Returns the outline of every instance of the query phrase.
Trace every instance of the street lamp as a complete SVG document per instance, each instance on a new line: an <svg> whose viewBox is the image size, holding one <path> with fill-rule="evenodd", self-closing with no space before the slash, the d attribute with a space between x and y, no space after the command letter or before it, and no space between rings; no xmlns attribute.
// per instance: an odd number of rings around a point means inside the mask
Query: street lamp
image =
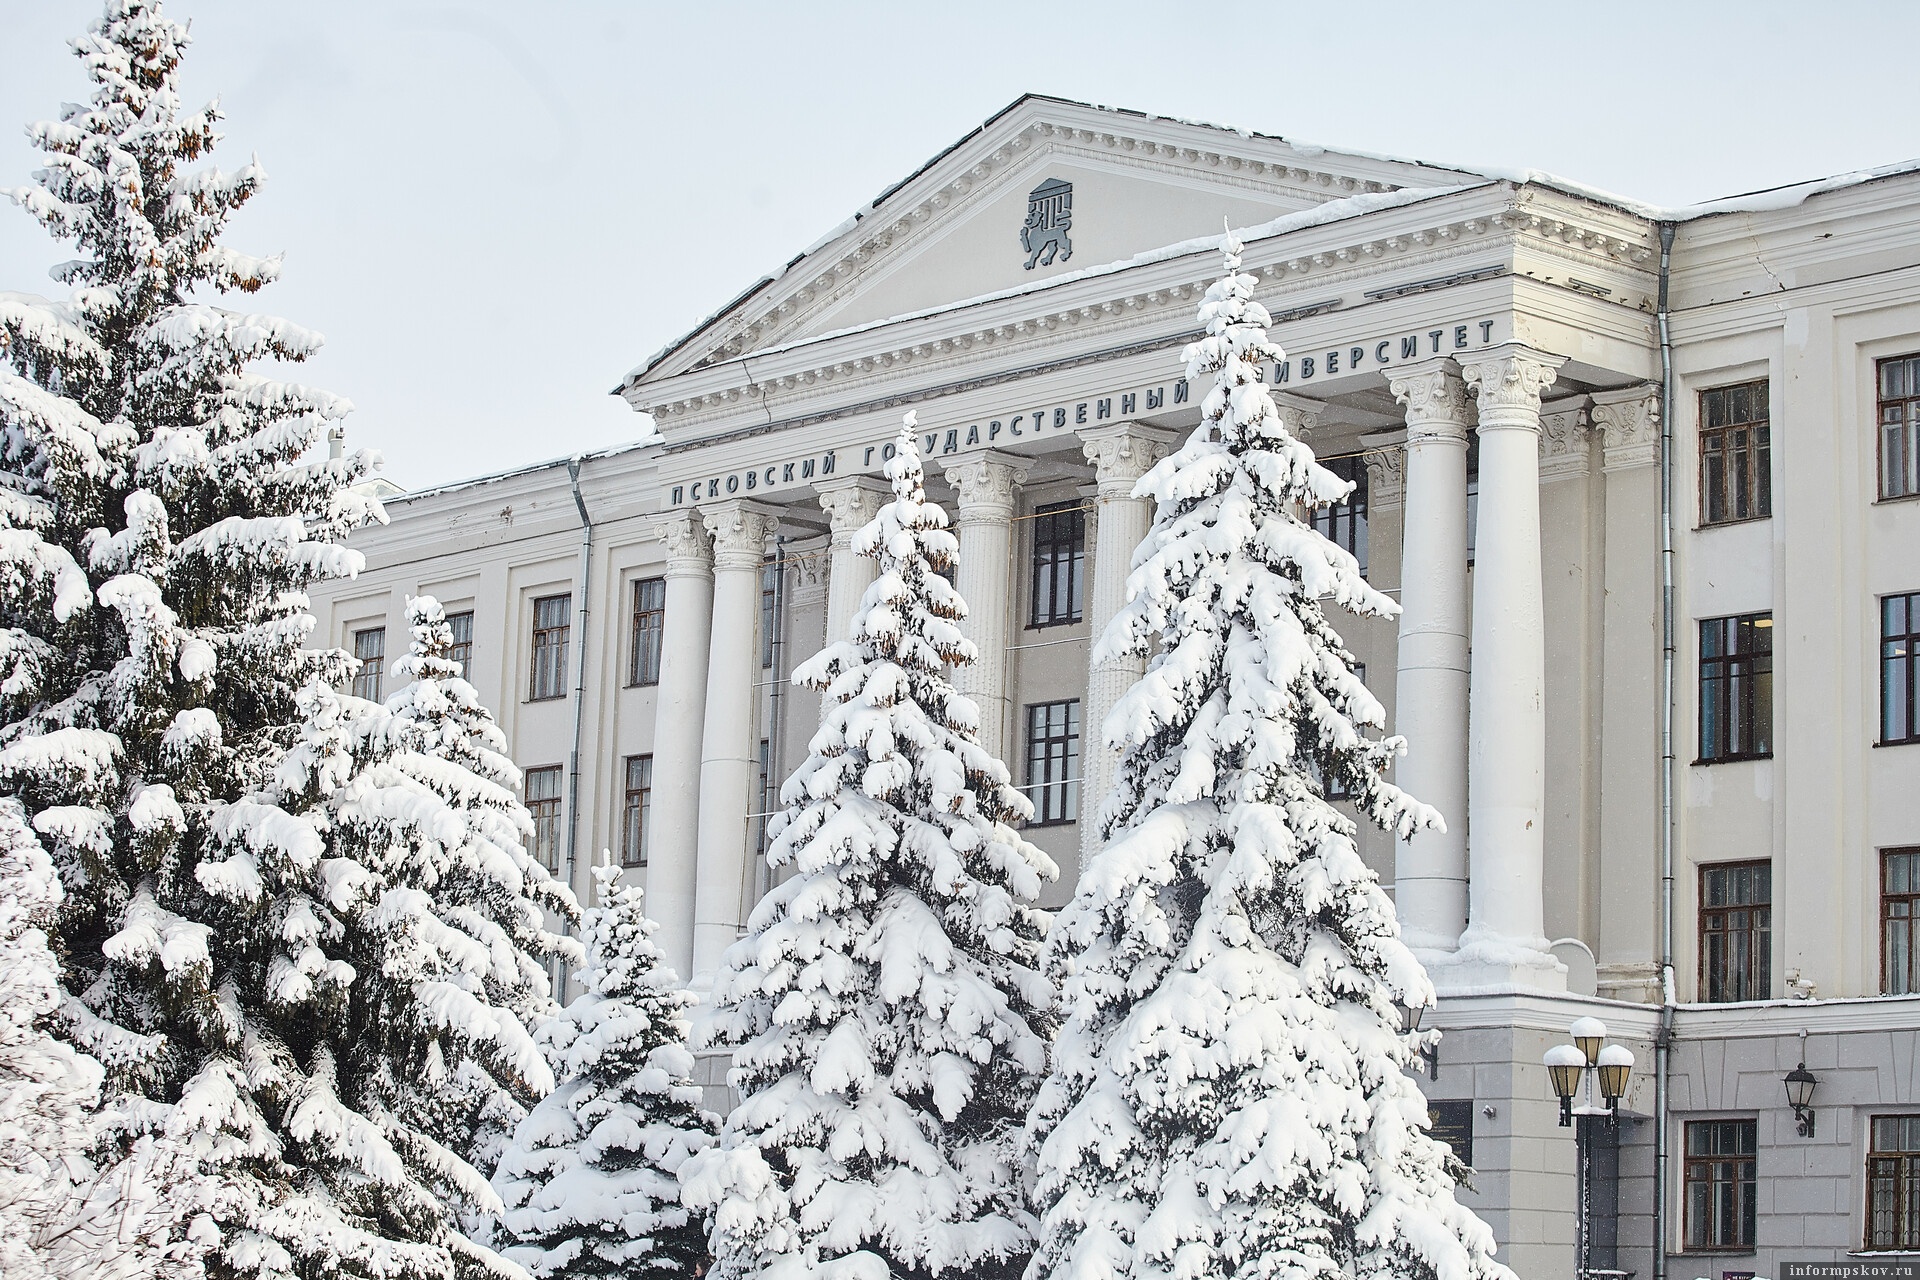
<svg viewBox="0 0 1920 1280"><path fill-rule="evenodd" d="M1423 1004L1401 1003L1399 1008L1403 1033L1412 1034L1418 1031L1427 1006ZM1422 1044L1418 1051L1428 1069L1430 1080L1438 1082L1438 1053L1437 1044L1430 1045Z"/></svg>
<svg viewBox="0 0 1920 1280"><path fill-rule="evenodd" d="M1583 1280L1593 1274L1591 1265L1592 1123L1603 1115L1609 1131L1617 1129L1619 1102L1626 1092L1634 1063L1633 1054L1623 1046L1605 1044L1606 1028L1599 1019L1582 1016L1568 1028L1575 1043L1552 1047L1543 1055L1552 1087L1560 1103L1560 1127L1571 1126L1575 1115L1574 1098L1585 1082L1585 1103L1577 1109L1580 1120L1576 1134L1578 1157L1578 1210L1577 1241L1578 1276ZM1596 1085L1605 1108L1593 1105Z"/></svg>
<svg viewBox="0 0 1920 1280"><path fill-rule="evenodd" d="M1796 1118L1798 1134L1803 1137L1813 1137L1815 1126L1815 1114L1811 1106L1811 1100L1818 1081L1802 1061L1785 1076L1784 1083L1790 1106Z"/></svg>

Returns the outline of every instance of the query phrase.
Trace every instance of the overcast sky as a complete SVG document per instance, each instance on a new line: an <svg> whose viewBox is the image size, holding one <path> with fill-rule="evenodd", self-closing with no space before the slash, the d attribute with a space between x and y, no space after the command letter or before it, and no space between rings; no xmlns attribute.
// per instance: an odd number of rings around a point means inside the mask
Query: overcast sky
<svg viewBox="0 0 1920 1280"><path fill-rule="evenodd" d="M641 420L608 392L626 372L1019 95L1031 91L1431 161L1539 168L1655 203L1676 204L1920 157L1920 115L1912 99L1920 4L1655 3L1285 2L1237 7L1030 0L1019 3L634 3L611 0L168 0L168 13L193 22L184 80L189 98L221 97L227 136L215 159L231 168L257 153L272 179L228 236L237 249L286 253L284 279L250 303L324 332L329 344L301 376L356 401L350 438L385 452L389 477L409 489L632 439ZM100 12L95 0L0 0L0 188L25 183L37 162L18 128L86 92L65 42ZM20 212L0 204L0 289L58 293L45 268L69 255Z"/></svg>

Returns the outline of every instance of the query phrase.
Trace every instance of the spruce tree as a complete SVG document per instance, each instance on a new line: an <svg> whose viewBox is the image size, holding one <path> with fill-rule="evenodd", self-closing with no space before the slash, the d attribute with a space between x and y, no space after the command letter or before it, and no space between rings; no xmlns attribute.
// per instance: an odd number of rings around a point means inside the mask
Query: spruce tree
<svg viewBox="0 0 1920 1280"><path fill-rule="evenodd" d="M561 1083L519 1125L493 1179L505 1207L503 1226L517 1244L502 1251L537 1277L692 1277L707 1261L706 1223L681 1204L680 1170L689 1157L711 1145L720 1119L702 1108L700 1089L693 1083L686 1011L696 1000L662 964L638 886L621 886L617 867L594 868L598 905L585 911L581 992L540 1033Z"/></svg>
<svg viewBox="0 0 1920 1280"><path fill-rule="evenodd" d="M688 1204L712 1212L716 1276L823 1275L848 1279L1001 1273L1031 1250L1031 1217L1025 1206L1020 1124L1042 1071L1051 991L1039 969L1046 917L1034 904L1053 863L1011 827L1032 810L978 739L978 710L949 681L943 668L977 659L958 627L966 606L942 573L958 550L943 510L926 500L911 413L887 471L895 497L855 539L855 550L880 562L847 640L836 640L795 672L794 681L822 692L822 720L807 759L784 786L768 861L793 872L761 902L717 978L707 1043L734 1051L731 1081L741 1095L715 1149L694 1159L686 1174Z"/></svg>
<svg viewBox="0 0 1920 1280"><path fill-rule="evenodd" d="M1157 501L1153 530L1134 558L1127 603L1099 642L1105 653L1149 658L1149 668L1105 723L1106 744L1122 753L1115 790L1103 812L1104 843L1056 925L1052 957L1062 981L1064 1022L1033 1120L1042 1229L1029 1280L1205 1275L1247 1280L1344 1275L1476 1280L1503 1275L1489 1230L1454 1199L1457 1164L1426 1131L1426 1103L1407 1072L1421 1045L1402 1029L1398 1004L1430 1005L1433 988L1399 935L1391 903L1355 849L1356 824L1328 803L1323 780L1339 780L1362 817L1397 836L1438 825L1438 816L1385 780L1401 740L1368 736L1384 719L1325 612L1326 601L1361 616L1390 617L1397 608L1363 579L1353 558L1293 514L1340 500L1349 488L1286 431L1259 373L1281 355L1230 237L1225 272L1199 308L1206 335L1184 352L1189 380L1214 375L1197 431L1142 480L1136 492Z"/></svg>
<svg viewBox="0 0 1920 1280"><path fill-rule="evenodd" d="M487 1181L394 1109L388 1078L417 1068L393 1055L366 1061L367 1000L398 961L371 941L382 871L344 843L331 806L363 766L392 754L389 714L332 692L353 666L339 650L311 650L307 585L358 571L346 532L383 515L352 488L377 461L364 452L329 461L315 446L350 406L336 396L254 371L259 361L301 362L320 338L283 320L216 305L271 282L280 264L222 246L224 224L265 180L257 163L230 174L194 166L216 143L217 110L182 106L177 76L187 33L152 0L109 0L102 21L73 45L93 85L91 100L32 130L47 167L12 198L78 254L57 272L68 301L0 294L6 361L0 384L0 782L18 799L53 858L65 895L55 930L72 995L66 1033L103 1065L114 1141L96 1154L159 1189L157 1249L220 1277L441 1277L504 1265L458 1230L462 1202L491 1203Z"/></svg>

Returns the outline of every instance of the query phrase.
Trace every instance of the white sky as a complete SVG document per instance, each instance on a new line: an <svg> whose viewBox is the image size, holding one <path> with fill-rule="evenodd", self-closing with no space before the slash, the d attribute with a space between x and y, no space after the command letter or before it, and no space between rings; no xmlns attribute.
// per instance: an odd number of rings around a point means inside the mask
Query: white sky
<svg viewBox="0 0 1920 1280"><path fill-rule="evenodd" d="M1920 116L1911 97L1920 47L1920 5L1905 3L1496 3L1327 0L1243 6L1237 30L1204 6L1051 0L946 4L568 0L169 0L168 13L194 23L184 82L190 99L220 95L228 122L216 161L233 168L257 152L272 178L228 236L236 249L286 253L284 280L247 303L321 330L329 346L300 376L356 401L349 438L384 451L390 477L409 489L632 439L640 420L608 392L625 372L1027 90L1432 161L1534 167L1659 204L1676 204L1920 157ZM0 188L28 182L36 157L15 126L52 115L86 86L64 42L99 13L94 0L0 0ZM44 270L68 254L20 212L0 206L0 289L58 293Z"/></svg>

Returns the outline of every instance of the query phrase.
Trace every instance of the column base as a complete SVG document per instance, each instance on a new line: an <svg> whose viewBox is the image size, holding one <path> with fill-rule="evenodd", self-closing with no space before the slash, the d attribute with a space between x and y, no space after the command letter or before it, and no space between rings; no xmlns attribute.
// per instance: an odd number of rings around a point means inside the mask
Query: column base
<svg viewBox="0 0 1920 1280"><path fill-rule="evenodd" d="M1459 948L1453 952L1420 954L1439 996L1460 996L1512 991L1518 989L1549 993L1566 993L1568 968L1550 953L1546 939L1518 939L1495 935L1469 928L1461 937Z"/></svg>

